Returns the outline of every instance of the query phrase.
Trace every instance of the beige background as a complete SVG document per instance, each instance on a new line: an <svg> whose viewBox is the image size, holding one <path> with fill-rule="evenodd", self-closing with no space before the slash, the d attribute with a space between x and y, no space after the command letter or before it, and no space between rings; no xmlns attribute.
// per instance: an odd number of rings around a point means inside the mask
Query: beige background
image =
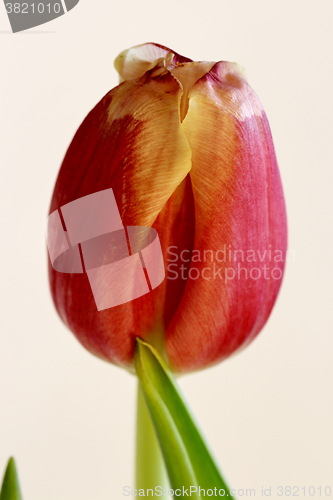
<svg viewBox="0 0 333 500"><path fill-rule="evenodd" d="M236 60L246 67L249 80L261 98L271 123L287 199L290 233L290 247L296 254L289 262L283 288L273 313L263 332L248 349L218 367L181 379L181 386L217 458L233 488L256 488L259 499L261 486L272 486L272 498L279 498L273 490L278 485L325 486L332 483L332 318L332 77L332 0L313 2L301 0L171 1L144 0L138 1L82 0L73 11L51 23L22 34L11 35L4 8L0 5L1 95L1 216L0 413L0 470L4 468L8 455L17 456L25 500L121 500L123 485L132 485L133 465L135 380L130 375L91 356L81 347L58 319L50 299L47 282L44 231L49 201L59 165L72 136L87 112L118 81L112 62L120 50L145 41L157 41L195 59Z"/></svg>

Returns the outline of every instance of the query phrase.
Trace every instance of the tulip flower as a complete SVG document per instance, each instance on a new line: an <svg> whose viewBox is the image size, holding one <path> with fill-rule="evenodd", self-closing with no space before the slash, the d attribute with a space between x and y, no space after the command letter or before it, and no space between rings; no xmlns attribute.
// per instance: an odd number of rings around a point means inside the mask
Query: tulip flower
<svg viewBox="0 0 333 500"><path fill-rule="evenodd" d="M259 333L269 316L281 285L286 251L286 219L283 193L269 125L261 103L236 64L225 62L195 62L160 45L149 43L125 51L117 57L115 64L122 82L107 94L86 117L71 143L60 170L51 202L48 231L49 269L52 296L59 315L85 347L101 358L135 371L139 380L137 432L137 486L155 487L165 481L161 464L165 465L172 489L193 492L192 498L199 498L199 488L233 498L181 396L172 372L186 372L202 368L222 360L246 345ZM139 494L145 496L144 487Z"/></svg>
<svg viewBox="0 0 333 500"><path fill-rule="evenodd" d="M103 190L112 189L124 227L142 226L155 229L160 239L166 272L165 280L152 291L131 301L103 310L97 310L86 273L62 273L49 266L49 272L52 295L58 314L83 345L94 354L113 363L132 369L136 339L140 337L156 347L163 355L174 372L185 372L200 369L222 360L252 341L267 321L281 285L286 251L286 220L283 193L269 125L260 101L245 79L239 67L229 62L194 62L161 45L149 43L125 51L116 58L115 64L122 82L105 95L84 120L74 137L61 166L51 202L50 214L71 202ZM122 287L129 286L124 278Z"/></svg>

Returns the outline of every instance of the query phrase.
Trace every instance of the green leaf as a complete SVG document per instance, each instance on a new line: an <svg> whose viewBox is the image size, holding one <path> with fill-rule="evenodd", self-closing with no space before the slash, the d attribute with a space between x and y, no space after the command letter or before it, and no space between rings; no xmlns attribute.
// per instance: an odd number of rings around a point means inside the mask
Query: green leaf
<svg viewBox="0 0 333 500"><path fill-rule="evenodd" d="M172 489L196 487L207 491L211 489L224 490L230 499L234 498L231 494L202 437L186 405L173 376L165 362L156 350L152 346L141 339L137 339L137 345L135 361L136 370L160 445L168 473ZM196 498L193 493L191 498Z"/></svg>
<svg viewBox="0 0 333 500"><path fill-rule="evenodd" d="M10 458L5 473L3 480L0 496L0 500L22 500L16 466L14 458Z"/></svg>

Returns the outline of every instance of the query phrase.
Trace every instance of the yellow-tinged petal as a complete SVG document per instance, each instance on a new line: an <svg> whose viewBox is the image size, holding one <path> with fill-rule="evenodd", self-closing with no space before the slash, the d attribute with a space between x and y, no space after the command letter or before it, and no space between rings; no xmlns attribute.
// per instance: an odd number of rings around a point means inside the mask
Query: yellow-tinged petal
<svg viewBox="0 0 333 500"><path fill-rule="evenodd" d="M67 153L59 174L52 202L51 211L82 196L112 187L124 224L131 225L151 225L172 194L185 178L191 167L191 152L180 123L179 112L182 91L177 81L168 70L157 67L138 79L124 82L109 92L91 112L80 127Z"/></svg>
<svg viewBox="0 0 333 500"><path fill-rule="evenodd" d="M199 252L201 261L193 259L182 300L167 332L166 347L169 358L174 369L182 371L194 370L210 364L226 357L252 339L260 330L269 316L281 283L286 245L286 224L284 200L269 126L259 100L252 90L229 63L217 63L212 70L194 85L189 94L189 108L183 126L192 151L192 168L190 174L194 199L195 222L194 252ZM277 250L281 258L275 263L274 258ZM250 251L252 259L247 259Z"/></svg>
<svg viewBox="0 0 333 500"><path fill-rule="evenodd" d="M151 226L165 207L170 206L169 201L181 186L191 167L191 152L179 120L179 108L182 91L176 79L166 69L157 67L138 79L124 82L107 94L88 115L77 132L67 152L59 173L50 208L52 212L77 199L109 188L113 190L124 226ZM86 274L71 274L59 273L49 265L49 271L52 294L58 313L84 346L96 355L119 364L128 364L132 358L136 335L145 336L162 323L164 287L160 286L153 292L128 303L101 311L97 310ZM165 225L171 222L166 220Z"/></svg>

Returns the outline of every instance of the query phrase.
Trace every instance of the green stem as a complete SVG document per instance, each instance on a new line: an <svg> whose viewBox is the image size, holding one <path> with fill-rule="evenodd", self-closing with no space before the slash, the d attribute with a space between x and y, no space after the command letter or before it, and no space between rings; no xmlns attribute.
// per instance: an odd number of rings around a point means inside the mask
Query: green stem
<svg viewBox="0 0 333 500"><path fill-rule="evenodd" d="M140 384L138 384L137 409L136 449L136 488L145 490L152 489L159 487L159 491L167 489L169 485L163 458L156 435ZM166 494L158 497L162 499L171 499Z"/></svg>
<svg viewBox="0 0 333 500"><path fill-rule="evenodd" d="M227 485L220 472L185 402L173 375L164 360L156 349L144 340L137 338L135 361L136 372L139 379L144 396L163 455L171 486L174 491L184 491L183 496L192 496L192 498L198 498L202 496L201 491L215 490L224 491L224 496L228 496L230 500L235 498L230 493Z"/></svg>

